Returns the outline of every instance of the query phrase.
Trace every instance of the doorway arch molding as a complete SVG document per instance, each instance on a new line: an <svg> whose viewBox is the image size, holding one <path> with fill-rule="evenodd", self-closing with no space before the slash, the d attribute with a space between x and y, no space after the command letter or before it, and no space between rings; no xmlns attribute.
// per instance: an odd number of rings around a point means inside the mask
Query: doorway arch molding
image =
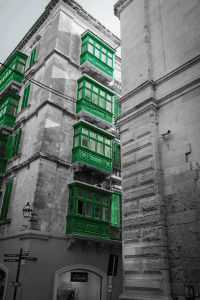
<svg viewBox="0 0 200 300"><path fill-rule="evenodd" d="M2 269L6 274L5 288L4 291L3 300L5 300L6 291L7 289L7 285L8 279L9 271L6 266L0 263L0 269Z"/></svg>
<svg viewBox="0 0 200 300"><path fill-rule="evenodd" d="M71 265L58 270L55 272L54 287L53 300L56 300L57 294L58 279L60 275L66 272L77 270L83 270L92 272L101 277L102 281L102 285L101 290L102 299L100 300L106 300L107 290L107 274L101 270L95 267L88 265L80 264L76 264L78 265Z"/></svg>

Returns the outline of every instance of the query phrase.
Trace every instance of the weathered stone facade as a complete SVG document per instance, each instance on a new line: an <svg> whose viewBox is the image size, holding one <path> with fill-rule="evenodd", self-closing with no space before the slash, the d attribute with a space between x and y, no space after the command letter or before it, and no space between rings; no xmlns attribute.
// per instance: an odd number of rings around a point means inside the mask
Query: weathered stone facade
<svg viewBox="0 0 200 300"><path fill-rule="evenodd" d="M3 263L5 253L18 253L20 248L38 258L37 263L25 263L21 268L19 280L22 284L23 289L18 289L17 299L42 300L57 299L57 272L63 268L78 265L76 269L92 267L98 269L102 279L101 300L107 300L107 270L109 254L114 253L119 256L118 275L114 280L113 297L117 299L122 291L121 246L121 241L111 240L105 241L101 238L85 237L79 239L66 237L66 218L68 211L69 184L77 180L71 164L74 131L73 126L80 118L76 115L77 81L84 73L80 66L81 42L81 34L86 30L90 30L113 49L119 46L120 40L90 15L74 1L58 1L52 0L44 12L16 48L30 56L33 49L37 47L34 64L26 69L18 112L13 133L17 132L21 127L21 137L18 154L8 161L2 187L4 191L7 182L13 181L12 190L7 218L10 222L0 222L0 229L1 239L0 254L1 259L0 268L8 272L5 300L11 299L13 295L13 290L10 286L10 282L15 281L16 265ZM89 174L86 181L86 172L79 175L79 180L88 184L94 185L105 179L94 172L94 177ZM20 110L23 99L23 90L31 82L28 105ZM22 211L28 201L34 213L30 220L24 218ZM118 73L120 68L120 58L117 59ZM119 74L113 77L119 79ZM41 88L40 83L46 85Z"/></svg>
<svg viewBox="0 0 200 300"><path fill-rule="evenodd" d="M115 13L121 21L122 55L122 97L120 101L122 113L117 122L121 132L122 148L123 220L123 247L124 291L120 298L125 299L172 299L176 300L195 299L200 299L200 270L199 259L200 239L199 214L200 204L199 200L200 188L199 174L200 154L200 141L199 137L200 115L199 98L200 68L199 51L200 47L199 32L200 1L130 0L116 2Z"/></svg>

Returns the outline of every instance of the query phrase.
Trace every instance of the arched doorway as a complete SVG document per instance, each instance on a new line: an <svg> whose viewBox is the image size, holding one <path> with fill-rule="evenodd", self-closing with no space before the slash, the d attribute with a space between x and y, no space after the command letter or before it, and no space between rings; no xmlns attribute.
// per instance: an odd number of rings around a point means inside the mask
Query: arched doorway
<svg viewBox="0 0 200 300"><path fill-rule="evenodd" d="M62 269L57 271L55 275L54 294L54 300L68 300L72 299L79 300L89 300L93 299L98 300L106 300L106 293L107 277L105 273L98 269L91 266L85 265L74 265Z"/></svg>
<svg viewBox="0 0 200 300"><path fill-rule="evenodd" d="M4 266L1 264L0 265L0 300L4 300L5 298L6 287L7 283L8 273L8 269Z"/></svg>

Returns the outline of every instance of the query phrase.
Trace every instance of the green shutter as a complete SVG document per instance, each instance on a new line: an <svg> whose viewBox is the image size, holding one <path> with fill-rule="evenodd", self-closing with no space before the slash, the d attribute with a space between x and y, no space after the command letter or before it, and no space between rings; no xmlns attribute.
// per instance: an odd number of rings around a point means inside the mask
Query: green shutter
<svg viewBox="0 0 200 300"><path fill-rule="evenodd" d="M3 200L3 204L1 210L0 220L5 220L7 216L9 205L11 194L13 182L10 182L6 184L5 194L4 195Z"/></svg>
<svg viewBox="0 0 200 300"><path fill-rule="evenodd" d="M29 67L34 63L35 59L36 52L36 48L32 51L30 59Z"/></svg>
<svg viewBox="0 0 200 300"><path fill-rule="evenodd" d="M32 84L29 84L24 90L24 92L22 102L21 108L22 110L25 106L26 108L26 106L28 102L29 95L30 89L30 85Z"/></svg>
<svg viewBox="0 0 200 300"><path fill-rule="evenodd" d="M21 128L20 128L16 136L15 137L14 145L13 148L12 157L16 155L17 153L18 155L18 151L21 135Z"/></svg>
<svg viewBox="0 0 200 300"><path fill-rule="evenodd" d="M14 140L14 136L13 135L9 135L11 136L8 136L8 138L5 152L4 159L10 159L12 154L13 144Z"/></svg>
<svg viewBox="0 0 200 300"><path fill-rule="evenodd" d="M118 159L118 145L116 140L114 143L114 166L117 167Z"/></svg>
<svg viewBox="0 0 200 300"><path fill-rule="evenodd" d="M7 160L3 158L0 158L0 174L4 174L6 170Z"/></svg>
<svg viewBox="0 0 200 300"><path fill-rule="evenodd" d="M120 226L120 196L117 194L113 194L112 196L111 213L111 224L115 226Z"/></svg>

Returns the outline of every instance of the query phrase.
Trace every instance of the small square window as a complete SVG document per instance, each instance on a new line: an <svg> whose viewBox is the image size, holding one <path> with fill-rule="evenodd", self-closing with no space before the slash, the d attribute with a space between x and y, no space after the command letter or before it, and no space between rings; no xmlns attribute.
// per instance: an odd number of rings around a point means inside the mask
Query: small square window
<svg viewBox="0 0 200 300"><path fill-rule="evenodd" d="M107 99L111 101L112 99L112 98L108 93L107 95Z"/></svg>
<svg viewBox="0 0 200 300"><path fill-rule="evenodd" d="M90 131L90 136L96 139L96 133Z"/></svg>
<svg viewBox="0 0 200 300"><path fill-rule="evenodd" d="M108 51L108 56L112 58L112 54L109 52Z"/></svg>
<svg viewBox="0 0 200 300"><path fill-rule="evenodd" d="M87 136L88 134L88 130L84 128L82 128L82 133L86 134Z"/></svg>
<svg viewBox="0 0 200 300"><path fill-rule="evenodd" d="M99 141L103 141L103 137L99 135L98 134L98 139Z"/></svg>
<svg viewBox="0 0 200 300"><path fill-rule="evenodd" d="M79 87L80 89L83 85L83 82L79 83Z"/></svg>
<svg viewBox="0 0 200 300"><path fill-rule="evenodd" d="M105 100L104 99L100 97L99 104L100 106L104 108L105 106Z"/></svg>
<svg viewBox="0 0 200 300"><path fill-rule="evenodd" d="M94 86L93 87L93 91L97 93L98 93L98 88Z"/></svg>
<svg viewBox="0 0 200 300"><path fill-rule="evenodd" d="M18 101L14 100L16 99L11 99L11 103L15 105L17 105Z"/></svg>
<svg viewBox="0 0 200 300"><path fill-rule="evenodd" d="M87 192L87 199L92 200L93 196L93 193L89 192Z"/></svg>
<svg viewBox="0 0 200 300"><path fill-rule="evenodd" d="M10 106L8 112L9 114L14 115L15 115L16 108L12 106Z"/></svg>
<svg viewBox="0 0 200 300"><path fill-rule="evenodd" d="M96 194L93 196L95 197L95 201L100 202L101 199L100 195Z"/></svg>
<svg viewBox="0 0 200 300"><path fill-rule="evenodd" d="M111 143L111 141L107 139L105 139L105 143L110 145Z"/></svg>
<svg viewBox="0 0 200 300"><path fill-rule="evenodd" d="M96 43L95 44L95 48L96 46L99 50L100 49L100 45Z"/></svg>
<svg viewBox="0 0 200 300"><path fill-rule="evenodd" d="M100 91L100 95L104 97L105 97L105 92L101 90Z"/></svg>
<svg viewBox="0 0 200 300"><path fill-rule="evenodd" d="M84 205L83 201L77 201L77 214L81 214L82 216L83 212L83 203Z"/></svg>
<svg viewBox="0 0 200 300"><path fill-rule="evenodd" d="M93 40L90 38L89 37L89 42L93 44Z"/></svg>
<svg viewBox="0 0 200 300"><path fill-rule="evenodd" d="M108 204L109 206L109 197L104 196L103 198L103 202L104 204Z"/></svg>
<svg viewBox="0 0 200 300"><path fill-rule="evenodd" d="M106 49L102 47L102 52L106 53Z"/></svg>
<svg viewBox="0 0 200 300"><path fill-rule="evenodd" d="M78 189L78 197L82 197L83 199L84 195L84 190L80 189Z"/></svg>
<svg viewBox="0 0 200 300"><path fill-rule="evenodd" d="M79 129L78 127L75 131L75 134L78 134L79 133Z"/></svg>
<svg viewBox="0 0 200 300"><path fill-rule="evenodd" d="M85 83L86 87L88 87L90 90L91 88L91 84L87 82L86 81L86 85Z"/></svg>

